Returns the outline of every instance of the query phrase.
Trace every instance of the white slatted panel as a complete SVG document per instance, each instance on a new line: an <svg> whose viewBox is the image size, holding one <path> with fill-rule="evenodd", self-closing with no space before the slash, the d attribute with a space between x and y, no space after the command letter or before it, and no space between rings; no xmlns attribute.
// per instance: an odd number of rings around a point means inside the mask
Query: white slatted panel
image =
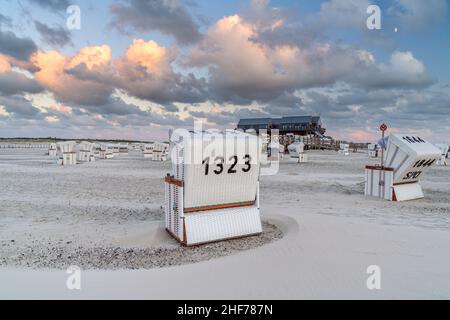
<svg viewBox="0 0 450 320"><path fill-rule="evenodd" d="M183 168L178 169L184 174L185 198L185 208L191 208L212 205L225 204L254 201L256 197L256 190L259 174L258 143L256 136L241 133L234 133L227 136L216 137L214 140L203 144L202 150L196 150L198 158L193 158L194 147L192 141L199 143L205 141L205 137L200 134L193 134L192 139L185 144L186 147L184 151L187 159L196 160L194 164L186 163ZM217 156L224 159L223 171L219 173L221 169L217 164L221 161L214 162ZM205 173L206 165L202 164L202 160L209 157L210 161L208 174ZM234 168L235 172L231 173L229 171L233 165L233 158L235 155L238 161ZM244 163L246 154L251 157L250 167ZM240 141L236 145L233 141ZM242 142L247 141L247 144ZM245 171L249 168L248 172Z"/></svg>
<svg viewBox="0 0 450 320"><path fill-rule="evenodd" d="M262 229L259 210L256 205L249 207L244 207L193 213L186 214L185 219L186 227L187 245L190 245L249 235L261 233Z"/></svg>
<svg viewBox="0 0 450 320"><path fill-rule="evenodd" d="M63 160L62 164L65 166L70 165L76 165L77 161L76 160L76 154L74 153L64 153L62 154Z"/></svg>
<svg viewBox="0 0 450 320"><path fill-rule="evenodd" d="M407 184L397 185L393 187L395 192L396 200L399 201L404 201L418 199L423 198L424 196L422 189L419 183L409 183Z"/></svg>
<svg viewBox="0 0 450 320"><path fill-rule="evenodd" d="M368 169L366 167L365 172L365 196L371 196L381 198L388 200L392 200L392 193L393 175L393 171Z"/></svg>
<svg viewBox="0 0 450 320"><path fill-rule="evenodd" d="M166 183L164 184L165 186L165 228L170 230L171 226L170 224L171 210L170 208L171 204L170 194L171 194L170 188L170 184Z"/></svg>

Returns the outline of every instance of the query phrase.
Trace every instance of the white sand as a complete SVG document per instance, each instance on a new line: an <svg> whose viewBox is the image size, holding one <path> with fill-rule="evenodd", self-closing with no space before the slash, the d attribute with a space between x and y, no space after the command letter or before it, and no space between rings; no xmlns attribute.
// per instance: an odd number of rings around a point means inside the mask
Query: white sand
<svg viewBox="0 0 450 320"><path fill-rule="evenodd" d="M168 164L154 163L134 155L71 167L58 167L36 151L22 151L22 155L0 152L0 242L0 262L8 255L0 274L0 298L269 298L450 298L450 167L436 167L428 172L423 183L426 198L401 204L363 197L363 165L375 162L364 154L351 154L347 157L331 152L314 152L309 154L310 164L281 164L279 175L262 178L261 201L263 217L283 231L284 237L278 241L253 243L251 250L235 250L225 243L208 250L226 256L204 256L194 261L210 260L176 266L143 270L83 270L81 291L68 291L65 284L67 276L64 271L24 268L24 261L35 267L40 264L25 258L11 259L11 250L16 246L16 253L28 248L52 252L52 248L93 248L101 247L161 248L179 250L178 245L161 230L161 208L163 191L160 179L168 169ZM374 264L380 266L382 274L381 290L371 291L366 288L366 267ZM32 185L32 181L39 181L41 186ZM21 261L21 267L15 266L14 261ZM105 187L95 188L100 181ZM204 250L193 254L204 255ZM161 252L171 258L171 253Z"/></svg>

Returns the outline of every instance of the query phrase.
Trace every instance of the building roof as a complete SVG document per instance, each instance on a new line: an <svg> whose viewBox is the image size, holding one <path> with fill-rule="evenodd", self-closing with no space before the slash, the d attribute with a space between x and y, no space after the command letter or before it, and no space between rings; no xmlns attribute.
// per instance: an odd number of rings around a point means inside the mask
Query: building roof
<svg viewBox="0 0 450 320"><path fill-rule="evenodd" d="M314 117L308 116L290 116L286 117L283 117L279 119L273 119L277 122L275 123L284 124L297 123L301 124L305 124L312 123L312 118Z"/></svg>
<svg viewBox="0 0 450 320"><path fill-rule="evenodd" d="M272 125L289 124L309 124L311 123L316 124L320 123L320 116L286 116L288 117L270 118L256 118L240 119L238 125L238 126L262 126L267 127L270 122Z"/></svg>
<svg viewBox="0 0 450 320"><path fill-rule="evenodd" d="M268 125L269 121L270 123L271 118L252 118L250 119L240 119L238 125Z"/></svg>

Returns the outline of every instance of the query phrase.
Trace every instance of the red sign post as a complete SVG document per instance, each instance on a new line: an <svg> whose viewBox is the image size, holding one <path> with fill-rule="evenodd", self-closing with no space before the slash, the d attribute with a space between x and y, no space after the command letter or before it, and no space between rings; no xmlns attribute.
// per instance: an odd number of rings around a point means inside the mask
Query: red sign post
<svg viewBox="0 0 450 320"><path fill-rule="evenodd" d="M382 123L379 128L382 132L382 139L383 141L384 137L385 132L387 129L388 128L386 124L384 123ZM383 169L384 165L384 148L382 148L381 151L382 152L381 157L382 158L381 161L381 166Z"/></svg>

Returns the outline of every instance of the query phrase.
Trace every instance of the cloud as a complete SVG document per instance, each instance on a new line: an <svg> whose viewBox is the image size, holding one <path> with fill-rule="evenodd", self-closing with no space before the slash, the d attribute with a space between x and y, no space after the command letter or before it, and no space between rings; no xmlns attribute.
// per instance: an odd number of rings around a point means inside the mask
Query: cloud
<svg viewBox="0 0 450 320"><path fill-rule="evenodd" d="M1 14L0 15L0 28L2 25L11 26L12 21L11 18L8 17Z"/></svg>
<svg viewBox="0 0 450 320"><path fill-rule="evenodd" d="M67 114L72 114L72 108L68 106L61 104L56 103L56 104L51 105L49 108L49 110L54 111L52 112Z"/></svg>
<svg viewBox="0 0 450 320"><path fill-rule="evenodd" d="M111 49L107 46L96 46L94 47L86 47L82 49L75 55L71 57L67 57L55 51L40 51L32 56L31 61L37 71L33 73L36 80L45 88L55 94L58 100L67 103L73 103L81 105L99 105L106 104L114 89L111 85L97 81L85 80L80 79L65 71L82 65L92 72L96 71L101 72L103 68L107 68L111 60Z"/></svg>
<svg viewBox="0 0 450 320"><path fill-rule="evenodd" d="M127 33L129 29L140 32L158 31L164 34L173 36L178 43L183 45L194 43L200 39L200 35L197 25L188 11L176 0L129 0L126 5L117 3L111 5L110 10L114 17L111 24L120 31Z"/></svg>
<svg viewBox="0 0 450 320"><path fill-rule="evenodd" d="M1 73L0 71L0 93L4 95L13 95L21 93L38 93L43 90L41 86L33 79L31 79L20 73L16 72L11 72Z"/></svg>
<svg viewBox="0 0 450 320"><path fill-rule="evenodd" d="M352 140L353 141L361 141L365 142L376 141L380 138L375 132L370 132L362 130L357 130L353 131L350 131L349 136Z"/></svg>
<svg viewBox="0 0 450 320"><path fill-rule="evenodd" d="M223 110L219 107L215 107L210 110L206 111L199 111L193 110L188 113L198 119L207 119L208 124L213 124L229 128L231 127L234 128L239 120L239 119L244 118L254 118L269 117L273 114L264 111L259 108L257 109L251 109L247 107L234 107L233 110Z"/></svg>
<svg viewBox="0 0 450 320"><path fill-rule="evenodd" d="M166 48L161 46L153 40L145 41L141 39L135 39L123 55L113 60L110 47L106 45L85 47L72 56L66 56L56 51L39 51L32 56L33 76L42 87L53 93L58 101L79 106L85 106L98 113L111 114L122 114L137 113L138 109L131 109L125 104L117 104L111 96L118 90L131 96L160 104L166 111L173 112L179 111L174 102L190 103L203 102L207 97L206 80L197 78L192 74L182 75L174 72L172 65L177 56L177 51L174 47Z"/></svg>
<svg viewBox="0 0 450 320"><path fill-rule="evenodd" d="M368 51L340 45L330 42L321 42L315 41L305 46L295 43L266 43L258 37L261 27L250 22L237 15L222 18L209 30L199 45L193 48L188 57L189 65L196 67L207 67L210 75L210 87L218 100L229 101L247 103L254 101L266 103L282 95L303 88L328 86L338 82L344 82L369 89L375 88L426 87L432 83L427 74L424 64L415 58L412 53L396 51L392 54L389 64L378 63L373 55Z"/></svg>
<svg viewBox="0 0 450 320"><path fill-rule="evenodd" d="M428 89L424 90L404 89L382 89L369 91L344 84L338 84L324 88L317 88L303 89L296 91L294 95L285 95L276 101L271 102L264 105L254 104L249 108L245 107L216 105L205 111L203 107L200 111L192 108L188 112L194 117L207 120L207 124L213 124L218 126L233 127L240 118L257 117L268 117L295 114L320 114L328 133L338 139L346 139L350 141L376 141L379 136L378 126L382 122L387 122L390 128L398 132L413 130L425 133L436 141L448 141L447 133L450 129L447 119L450 115L450 93ZM431 122L436 130L428 129ZM283 109L283 100L286 104Z"/></svg>
<svg viewBox="0 0 450 320"><path fill-rule="evenodd" d="M134 79L138 78L144 74L151 74L158 78L172 72L170 65L176 55L176 50L169 50L161 46L153 40L145 41L141 39L135 39L126 51L124 57L116 61L116 66L124 77L131 69L138 72L130 72L130 79Z"/></svg>
<svg viewBox="0 0 450 320"><path fill-rule="evenodd" d="M388 13L399 22L400 29L406 29L410 31L429 29L435 26L444 20L447 14L448 8L447 0L431 0L427 1L415 0L395 0L389 8Z"/></svg>
<svg viewBox="0 0 450 320"><path fill-rule="evenodd" d="M34 79L29 77L22 73L13 70L12 67L13 59L6 56L0 54L0 94L8 96L23 93L37 93L42 91L43 89Z"/></svg>
<svg viewBox="0 0 450 320"><path fill-rule="evenodd" d="M255 28L236 14L219 20L207 33L203 41L190 52L189 61L192 66L205 67L209 68L210 79L212 88L221 99L230 99L237 96L248 100L257 99L265 99L279 94L284 90L292 85L289 76L277 71L276 64L281 69L291 63L299 53L295 47L281 47L273 49L253 42L249 40L257 34Z"/></svg>
<svg viewBox="0 0 450 320"><path fill-rule="evenodd" d="M46 116L44 119L45 122L50 123L56 123L60 121L58 117L54 116Z"/></svg>
<svg viewBox="0 0 450 320"><path fill-rule="evenodd" d="M254 0L242 14L225 17L208 26L204 34L200 34L197 24L185 7L177 1L164 0L150 1L130 0L111 6L114 26L126 32L142 32L157 31L174 37L180 45L192 45L181 49L175 45L163 45L153 40L134 38L124 52L115 52L107 45L89 45L72 54L38 50L32 40L19 38L13 33L0 30L0 99L1 133L14 132L37 134L47 132L61 135L127 137L148 137L148 131L165 133L168 126L188 127L195 118L206 119L209 127L233 127L240 118L306 114L320 114L329 133L338 138L366 140L376 136L379 123L386 120L392 128L423 130L432 127L431 133L447 139L450 98L447 87L435 85L435 80L429 76L427 66L410 51L392 48L386 49L382 61L372 51L372 47L357 46L358 40L349 45L334 39L343 30L357 29L356 38L375 39L365 29L367 1L352 1L332 0L321 4L319 11L298 19L293 9L269 7L269 0ZM439 7L440 1L430 3L431 7L420 14L413 1L398 0L383 17L383 29L396 18L406 25L414 21L441 20L435 13L438 7L445 13L447 7ZM37 21L36 27L44 41L55 47L62 47L68 43L63 30ZM53 1L31 1L49 9ZM8 24L11 20L0 15L0 24ZM65 5L54 5L57 10L65 9Z"/></svg>
<svg viewBox="0 0 450 320"><path fill-rule="evenodd" d="M366 20L368 16L366 12L368 6L372 4L369 0L330 0L332 1L323 2L320 7L320 10L316 17L312 18L316 21L312 22L322 28L335 28L340 27L364 30L366 29Z"/></svg>
<svg viewBox="0 0 450 320"><path fill-rule="evenodd" d="M16 58L20 60L28 60L33 53L37 51L37 47L33 40L29 38L20 38L16 36L13 32L9 31L2 31L0 28L0 53Z"/></svg>
<svg viewBox="0 0 450 320"><path fill-rule="evenodd" d="M8 57L0 54L0 74L3 73L9 72L11 69L11 64Z"/></svg>
<svg viewBox="0 0 450 320"><path fill-rule="evenodd" d="M368 15L366 11L369 5L377 4L377 2L366 0L331 0L321 3L319 11L306 16L302 28L297 28L301 35L306 29L309 34L324 35L339 37L342 31L347 32L354 31L355 38L362 41L365 45L381 47L390 50L397 48L396 43L396 38L392 36L394 28L398 28L402 32L415 32L421 30L430 30L440 23L444 21L447 14L448 8L447 0L434 0L430 1L412 0L395 0L384 6L383 3L378 3L381 9L381 30L369 30L366 26L366 22Z"/></svg>
<svg viewBox="0 0 450 320"><path fill-rule="evenodd" d="M204 79L198 79L192 74L183 75L173 72L172 64L177 56L177 50L174 48L166 48L161 46L153 40L145 41L141 39L135 39L123 55L114 60L109 64L109 59L103 63L101 68L89 68L86 64L86 59L82 59L84 63L73 63L66 68L66 72L80 81L87 81L99 83L125 91L130 95L138 98L148 100L165 106L167 111L177 111L178 109L172 105L175 102L192 103L204 101L206 98L206 83ZM97 62L99 59L93 59L91 63Z"/></svg>
<svg viewBox="0 0 450 320"><path fill-rule="evenodd" d="M264 104L262 108L263 111L273 116L279 116L298 115L303 113L302 107L304 106L302 98L297 95L293 92L284 92L284 93L272 100Z"/></svg>
<svg viewBox="0 0 450 320"><path fill-rule="evenodd" d="M400 131L412 129L417 130L427 130L433 122L433 139L447 140L450 127L447 120L449 115L450 97L449 92L442 92L429 89L425 90L405 89L384 89L367 91L367 90L346 86L337 85L326 89L309 89L301 90L298 94L302 97L304 114L321 114L324 125L328 129L328 133L337 138L356 139L355 134L363 132L377 135L379 123L387 122L390 128ZM374 141L365 139L363 135L359 135L362 141Z"/></svg>
<svg viewBox="0 0 450 320"><path fill-rule="evenodd" d="M38 21L34 21L35 27L41 36L42 40L46 43L58 47L63 47L69 44L72 44L71 35L70 31L60 26L52 27Z"/></svg>
<svg viewBox="0 0 450 320"><path fill-rule="evenodd" d="M74 0L28 0L28 1L41 7L53 11L65 11L70 5L74 4Z"/></svg>
<svg viewBox="0 0 450 320"><path fill-rule="evenodd" d="M104 115L119 115L123 116L135 114L144 116L148 113L136 106L132 104L127 104L122 100L118 98L110 98L107 102L101 105L92 106L84 105L83 108L93 113Z"/></svg>
<svg viewBox="0 0 450 320"><path fill-rule="evenodd" d="M180 119L179 115L173 114L159 114L150 112L146 112L145 115L140 115L132 114L125 116L116 116L110 119L122 127L148 127L152 125L161 126L165 129L168 127L185 127L192 126L194 122L192 118L184 119Z"/></svg>
<svg viewBox="0 0 450 320"><path fill-rule="evenodd" d="M32 105L29 101L24 98L20 96L6 97L0 95L0 105L7 111L5 112L16 114L24 118L32 118L41 112L40 110Z"/></svg>
<svg viewBox="0 0 450 320"><path fill-rule="evenodd" d="M136 97L156 102L170 107L172 102L178 102L191 103L204 101L205 97L205 84L203 80L197 79L194 75L190 74L183 76L174 72L171 65L177 55L175 48L169 49L159 46L156 42L151 40L146 42L138 39L134 40L123 56L115 61L114 65L120 77L120 87L125 90L130 94Z"/></svg>
<svg viewBox="0 0 450 320"><path fill-rule="evenodd" d="M425 87L429 85L433 82L427 74L426 69L423 63L415 58L411 52L406 52L394 51L391 56L389 65L382 64L378 66L374 73L373 73L361 80L365 81L366 85L370 87L384 88L395 87Z"/></svg>
<svg viewBox="0 0 450 320"><path fill-rule="evenodd" d="M269 20L272 25L279 20L283 23L276 28L267 28L259 31L258 38L262 42L274 44L293 44L305 47L319 41L326 42L330 42L330 39L334 39L338 42L342 41L342 37L351 38L355 46L369 47L371 48L380 47L386 50L391 51L397 48L391 30L400 25L393 23L392 18L382 6L382 17L381 15L382 26L381 30L369 30L366 25L366 21L369 16L366 11L368 7L374 3L368 0L332 0L321 2L319 10L301 15L302 11L289 11L289 8L278 9L277 12L282 13L281 18L276 19L270 16L264 20ZM267 6L263 11L270 12L274 9Z"/></svg>
<svg viewBox="0 0 450 320"><path fill-rule="evenodd" d="M153 113L150 109L144 111L132 103L126 103L118 97L113 97L104 106L73 106L69 107L52 101L51 96L44 102L45 95L33 95L30 101L20 96L6 97L0 97L0 117L4 121L0 127L0 131L3 136L53 135L67 138L82 137L133 138L133 134L140 132L140 138L148 140L148 127L172 126L178 127L193 123L193 119L188 117L183 120L176 114ZM165 132L165 128L158 131Z"/></svg>

